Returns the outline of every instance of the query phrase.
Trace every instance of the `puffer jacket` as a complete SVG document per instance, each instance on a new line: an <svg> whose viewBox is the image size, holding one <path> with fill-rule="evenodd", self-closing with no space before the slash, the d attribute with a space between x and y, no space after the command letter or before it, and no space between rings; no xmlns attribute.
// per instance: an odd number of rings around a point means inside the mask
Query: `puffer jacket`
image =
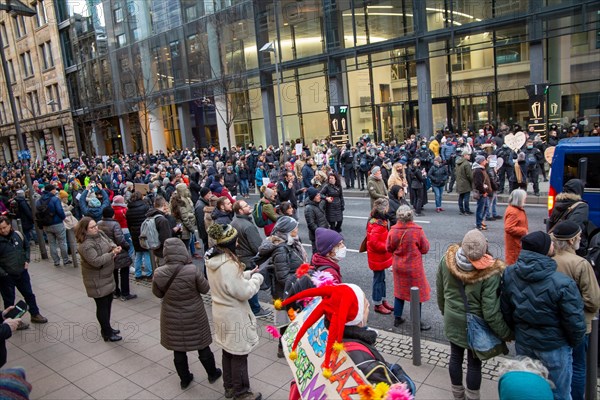
<svg viewBox="0 0 600 400"><path fill-rule="evenodd" d="M83 242L78 244L78 252L81 257L82 264L81 268L82 278L88 297L95 298L103 297L113 293L115 289L115 284L113 276L114 264L114 258L111 252L116 245L100 230L97 235L88 235Z"/></svg>
<svg viewBox="0 0 600 400"><path fill-rule="evenodd" d="M386 247L388 232L388 221L384 219L370 218L367 224L366 234L367 244L367 249L368 265L371 270L376 271L384 270L392 266L392 254L386 251Z"/></svg>
<svg viewBox="0 0 600 400"><path fill-rule="evenodd" d="M206 255L206 268L211 290L214 336L216 344L231 354L242 355L250 353L259 343L259 337L257 329L256 319L247 301L258 292L263 281L263 276L259 273L252 274L250 270L243 272L244 265L231 258L228 254L213 250Z"/></svg>
<svg viewBox="0 0 600 400"><path fill-rule="evenodd" d="M196 229L196 221L194 207L189 190L185 184L178 184L176 187L176 196L171 196L171 211L176 207L178 208L178 218L176 218L177 223L182 225L181 236L182 241L190 239L191 235Z"/></svg>
<svg viewBox="0 0 600 400"><path fill-rule="evenodd" d="M18 233L11 229L10 233L6 236L0 235L0 254L2 255L0 258L0 278L6 277L8 275L15 277L19 277L23 272L25 262L30 262L30 249L29 242L24 240L24 238Z"/></svg>
<svg viewBox="0 0 600 400"><path fill-rule="evenodd" d="M430 168L428 172L428 176L430 179L433 186L441 187L445 185L448 179L448 169L446 165L441 165L436 166L435 162Z"/></svg>
<svg viewBox="0 0 600 400"><path fill-rule="evenodd" d="M324 199L319 203L317 203L312 200L307 200L305 207L304 214L308 229L309 236L309 240L314 243L315 239L315 232L317 228L321 227L325 228L329 228L329 224L326 217Z"/></svg>
<svg viewBox="0 0 600 400"><path fill-rule="evenodd" d="M498 294L500 287L502 273L505 267L504 263L500 260L496 259L494 263L486 269L479 270L472 267L473 271L466 271L460 268L457 262L456 255L460 248L459 244L453 244L448 249L439 264L436 281L438 306L444 318L444 331L447 339L452 343L468 349L467 340L466 312L459 286L460 282L463 283L469 306L470 312L484 319L495 334L502 339L506 341L511 338L512 332L505 322L500 309L500 301Z"/></svg>
<svg viewBox="0 0 600 400"><path fill-rule="evenodd" d="M237 195L237 188L239 181L238 177L235 173L231 172L233 173L228 173L224 174L224 184L225 186L233 196Z"/></svg>
<svg viewBox="0 0 600 400"><path fill-rule="evenodd" d="M100 207L90 207L86 199L88 198L88 190L84 190L81 195L79 203L81 211L84 216L89 216L97 222L101 220L102 216L102 210L110 205L110 201L108 193L104 190L102 190L102 199Z"/></svg>
<svg viewBox="0 0 600 400"><path fill-rule="evenodd" d="M125 240L124 235L119 223L115 220L110 218L103 218L98 224L99 229L115 244L122 247L122 251L114 257L114 263L115 269L125 268L130 266L132 262L131 258L128 253L130 247L129 243Z"/></svg>
<svg viewBox="0 0 600 400"><path fill-rule="evenodd" d="M274 299L282 299L284 295L285 286L288 279L294 275L298 267L305 261L300 254L283 240L277 236L273 235L263 240L262 244L260 245L255 264L260 265L265 262L268 262L268 266L269 274L272 278L271 286L272 290L272 295Z"/></svg>
<svg viewBox="0 0 600 400"><path fill-rule="evenodd" d="M191 258L182 241L176 238L170 238L164 243L163 252L166 264L156 269L152 284L152 291L155 296L162 299L160 319L161 345L169 350L185 352L203 349L212 343L212 337L209 323L201 295L208 293L210 286L199 267L193 264ZM170 287L165 291L167 283L179 267L182 267L172 282Z"/></svg>
<svg viewBox="0 0 600 400"><path fill-rule="evenodd" d="M549 257L527 250L522 250L516 263L506 268L503 275L503 283L501 297L501 308L504 319L510 328L514 330L516 341L522 346L543 351L553 350L565 346L575 347L582 341L586 331L586 326L583 310L583 302L577 286L573 280L565 275L556 271L557 267L556 262Z"/></svg>
<svg viewBox="0 0 600 400"><path fill-rule="evenodd" d="M472 189L472 185L473 179L472 174L471 163L463 157L459 157L456 162L455 174L456 180L456 189L459 194L470 192Z"/></svg>
<svg viewBox="0 0 600 400"><path fill-rule="evenodd" d="M135 251L140 252L147 251L147 249L142 248L139 241L139 237L141 232L141 226L145 219L146 219L146 215L150 207L148 205L144 200L138 200L129 203L128 208L125 215L127 223L128 228L130 232L133 245Z"/></svg>
<svg viewBox="0 0 600 400"><path fill-rule="evenodd" d="M343 212L345 208L345 204L343 195L341 187L337 187L333 185L327 184L321 189L321 197L323 202L325 202L325 209L326 217L327 221L332 222L338 222L343 220ZM327 197L331 197L332 201L331 203L327 201Z"/></svg>

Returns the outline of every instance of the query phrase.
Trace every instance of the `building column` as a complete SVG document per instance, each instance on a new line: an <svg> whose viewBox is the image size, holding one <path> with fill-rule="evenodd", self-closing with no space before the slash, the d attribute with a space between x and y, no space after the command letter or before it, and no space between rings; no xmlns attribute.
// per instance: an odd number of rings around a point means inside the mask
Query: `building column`
<svg viewBox="0 0 600 400"><path fill-rule="evenodd" d="M187 148L190 149L195 147L194 140L192 133L190 111L188 102L183 104L177 105L179 124L181 135L182 147L183 149Z"/></svg>
<svg viewBox="0 0 600 400"><path fill-rule="evenodd" d="M167 149L164 131L164 126L163 122L161 109L157 107L151 110L148 110L149 127L149 131L148 135L150 143L148 147L152 153L161 150L166 153Z"/></svg>
<svg viewBox="0 0 600 400"><path fill-rule="evenodd" d="M416 45L416 59L422 61L417 61L416 68L418 87L419 126L419 132L421 136L430 137L433 133L432 97L430 68L429 59L429 50L428 43L424 41L418 41ZM414 16L413 21L414 25L415 35L426 33L427 27L427 15L426 4L423 0L415 3L414 8Z"/></svg>
<svg viewBox="0 0 600 400"><path fill-rule="evenodd" d="M128 118L127 119L128 114L118 116L119 126L119 130L121 137L123 149L123 153L126 154L132 152L133 148L131 131L129 123Z"/></svg>
<svg viewBox="0 0 600 400"><path fill-rule="evenodd" d="M275 102L274 88L272 85L265 87L263 86L261 90L261 97L264 116L265 136L266 143L263 144L266 146L272 145L277 146L279 145L278 130L276 115ZM260 143L254 143L258 146Z"/></svg>

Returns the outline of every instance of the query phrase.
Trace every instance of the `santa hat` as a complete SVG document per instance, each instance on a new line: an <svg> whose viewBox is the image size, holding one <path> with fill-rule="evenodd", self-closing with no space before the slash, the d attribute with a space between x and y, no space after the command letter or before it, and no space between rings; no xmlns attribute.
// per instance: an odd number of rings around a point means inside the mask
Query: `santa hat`
<svg viewBox="0 0 600 400"><path fill-rule="evenodd" d="M321 301L310 314L299 329L292 346L292 351L289 356L292 360L297 357L296 350L298 343L307 331L313 325L324 315L330 321L324 361L322 365L323 375L328 379L331 375L330 367L332 351L338 353L343 349L342 342L345 325L357 325L362 322L365 308L365 294L356 284L341 284L333 286L324 286L305 290L283 301L276 301L275 307L279 309L306 297L322 297Z"/></svg>

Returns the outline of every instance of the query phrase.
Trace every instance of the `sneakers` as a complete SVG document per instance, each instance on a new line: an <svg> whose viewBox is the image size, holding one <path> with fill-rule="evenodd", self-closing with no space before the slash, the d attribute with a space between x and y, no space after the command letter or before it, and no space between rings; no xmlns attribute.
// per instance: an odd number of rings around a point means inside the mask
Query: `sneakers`
<svg viewBox="0 0 600 400"><path fill-rule="evenodd" d="M37 314L30 317L32 318L30 319L32 323L36 323L43 324L48 322L48 319L44 317L41 314Z"/></svg>
<svg viewBox="0 0 600 400"><path fill-rule="evenodd" d="M387 301L388 300L383 300L382 303L383 307L384 307L390 311L393 311L394 309L394 307L390 305Z"/></svg>
<svg viewBox="0 0 600 400"><path fill-rule="evenodd" d="M263 308L261 308L260 311L254 314L256 318L257 317L258 318L267 316L271 314L271 311Z"/></svg>
<svg viewBox="0 0 600 400"><path fill-rule="evenodd" d="M211 385L212 384L218 380L222 375L222 370L218 368L217 367L216 374L213 376L208 376L208 381Z"/></svg>
<svg viewBox="0 0 600 400"><path fill-rule="evenodd" d="M126 296L123 296L121 297L121 301L126 301L134 299L138 297L136 294L130 294Z"/></svg>
<svg viewBox="0 0 600 400"><path fill-rule="evenodd" d="M71 264L72 264L72 260L68 260L64 262L64 264L65 266Z"/></svg>
<svg viewBox="0 0 600 400"><path fill-rule="evenodd" d="M440 212L444 212L446 210L444 208L440 207L439 210Z"/></svg>
<svg viewBox="0 0 600 400"><path fill-rule="evenodd" d="M377 313L387 315L391 314L391 311L382 304L378 304L380 305L375 305L374 310Z"/></svg>
<svg viewBox="0 0 600 400"><path fill-rule="evenodd" d="M483 225L479 227L476 228L479 230L483 231L487 230L487 227Z"/></svg>

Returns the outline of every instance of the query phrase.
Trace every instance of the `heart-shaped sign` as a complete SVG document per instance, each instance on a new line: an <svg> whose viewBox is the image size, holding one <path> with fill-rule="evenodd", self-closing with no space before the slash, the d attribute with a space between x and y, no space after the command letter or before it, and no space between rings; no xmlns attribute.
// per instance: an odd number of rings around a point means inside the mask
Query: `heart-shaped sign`
<svg viewBox="0 0 600 400"><path fill-rule="evenodd" d="M520 131L515 134L508 134L504 137L504 141L508 146L511 149L516 152L518 152L523 146L526 142L526 136L524 132Z"/></svg>
<svg viewBox="0 0 600 400"><path fill-rule="evenodd" d="M545 158L548 163L549 164L550 164L551 166L553 157L555 150L555 146L550 146L545 150L544 155Z"/></svg>

